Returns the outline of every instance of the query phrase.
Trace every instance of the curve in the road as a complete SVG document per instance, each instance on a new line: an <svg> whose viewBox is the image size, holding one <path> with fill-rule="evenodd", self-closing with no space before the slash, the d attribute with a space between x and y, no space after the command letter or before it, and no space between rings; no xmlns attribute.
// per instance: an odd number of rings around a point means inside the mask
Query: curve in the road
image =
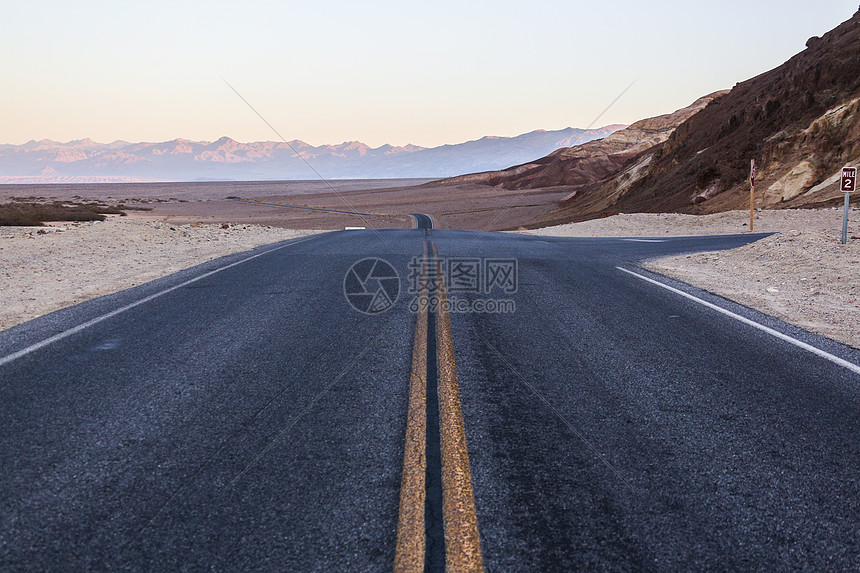
<svg viewBox="0 0 860 573"><path fill-rule="evenodd" d="M413 213L409 214L416 220L417 229L425 229L429 230L434 228L432 219L429 215L417 213Z"/></svg>

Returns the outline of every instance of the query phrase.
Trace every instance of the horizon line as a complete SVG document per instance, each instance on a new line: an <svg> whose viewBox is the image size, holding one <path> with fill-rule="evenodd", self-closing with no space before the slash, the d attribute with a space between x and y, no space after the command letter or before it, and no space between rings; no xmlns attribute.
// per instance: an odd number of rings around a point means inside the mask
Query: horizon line
<svg viewBox="0 0 860 573"><path fill-rule="evenodd" d="M386 147L400 148L415 147L426 149L457 145L488 139L512 139L535 133L543 133L560 132L568 130L577 130L581 132L598 131L614 127L616 131L630 126L632 124L612 123L600 127L588 129L570 126L558 129L536 129L511 136L487 135L454 143L445 143L434 146L426 146L410 143L399 145L387 143L374 147L359 140L348 140L338 143L325 143L318 145L314 145L302 139L295 139L289 140L290 143L299 142L312 147L318 147L337 146L358 143L374 150ZM225 135L213 140L197 140L180 137L157 141L130 141L123 139L118 139L108 142L97 141L89 137L60 141L49 138L31 139L21 143L3 142L0 146L7 146L20 147L34 143L49 143L67 145L78 143L89 142L93 145L105 146L119 144L135 145L146 144L159 144L175 142L185 142L210 145L222 140L227 140L242 144L269 143L284 144L280 141L268 140L241 141Z"/></svg>

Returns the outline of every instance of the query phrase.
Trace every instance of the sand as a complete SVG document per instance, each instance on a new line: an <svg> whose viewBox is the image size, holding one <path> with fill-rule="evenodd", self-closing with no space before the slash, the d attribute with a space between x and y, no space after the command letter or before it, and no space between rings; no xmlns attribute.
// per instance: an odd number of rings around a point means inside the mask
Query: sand
<svg viewBox="0 0 860 573"><path fill-rule="evenodd" d="M101 223L57 224L51 227L0 227L0 331L45 314L100 296L128 288L228 254L249 250L257 246L315 233L257 226L239 225L225 229L218 225L174 225L115 216Z"/></svg>
<svg viewBox="0 0 860 573"><path fill-rule="evenodd" d="M849 242L841 245L842 208L814 210L768 210L757 213L753 231L778 233L750 245L729 251L700 253L652 260L642 264L645 268L677 279L856 348L860 348L860 210L853 208L849 217ZM604 219L523 232L530 234L573 237L710 235L747 232L749 213L736 211L704 216L669 214L646 214L618 215Z"/></svg>
<svg viewBox="0 0 860 573"><path fill-rule="evenodd" d="M509 190L483 185L450 185L431 183L420 185L424 180L388 180L293 181L271 182L218 182L74 185L0 185L0 202L14 198L34 197L38 200L92 200L114 205L122 203L132 209L144 208L148 211L129 211L129 216L181 225L193 223L212 224L230 223L269 226L291 229L342 229L347 226L363 226L369 228L413 228L414 220L408 213L427 213L444 228L493 230L498 229L514 229L533 221L555 208L572 191L567 187L523 190Z"/></svg>

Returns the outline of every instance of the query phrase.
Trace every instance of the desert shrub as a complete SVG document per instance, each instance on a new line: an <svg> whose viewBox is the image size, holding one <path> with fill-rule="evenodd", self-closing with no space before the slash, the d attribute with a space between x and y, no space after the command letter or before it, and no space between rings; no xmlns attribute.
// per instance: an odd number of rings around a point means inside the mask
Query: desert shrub
<svg viewBox="0 0 860 573"><path fill-rule="evenodd" d="M138 206L134 205L130 206L123 203L120 203L115 207L121 211L121 216L126 216L126 213L124 211L130 210L139 211L152 211L153 209L149 207Z"/></svg>
<svg viewBox="0 0 860 573"><path fill-rule="evenodd" d="M41 222L35 214L16 209L12 209L5 205L0 205L0 226L42 226Z"/></svg>
<svg viewBox="0 0 860 573"><path fill-rule="evenodd" d="M44 221L69 221L73 222L96 221L104 221L108 214L126 215L126 213L119 208L93 203L67 203L58 201L51 203L25 202L17 201L0 205L0 226L41 226Z"/></svg>

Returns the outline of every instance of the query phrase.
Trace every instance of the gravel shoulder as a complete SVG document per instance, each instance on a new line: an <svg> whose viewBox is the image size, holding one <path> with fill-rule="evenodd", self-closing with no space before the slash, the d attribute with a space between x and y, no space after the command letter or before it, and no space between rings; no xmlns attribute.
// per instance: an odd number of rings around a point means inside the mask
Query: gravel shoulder
<svg viewBox="0 0 860 573"><path fill-rule="evenodd" d="M755 232L772 232L777 234L735 250L684 255L646 261L643 266L648 269L677 279L856 348L860 348L860 210L853 208L849 217L849 242L841 245L842 208L813 210L770 210L758 212L754 224ZM573 237L650 236L681 236L747 233L749 212L734 211L702 216L671 214L623 214L604 219L521 232L528 234Z"/></svg>
<svg viewBox="0 0 860 573"><path fill-rule="evenodd" d="M102 222L55 224L49 227L0 227L0 331L60 309L153 280L225 255L284 240L314 234L323 231L300 231L252 225L236 225L225 228L220 225L180 225L135 219L131 217L115 217Z"/></svg>

